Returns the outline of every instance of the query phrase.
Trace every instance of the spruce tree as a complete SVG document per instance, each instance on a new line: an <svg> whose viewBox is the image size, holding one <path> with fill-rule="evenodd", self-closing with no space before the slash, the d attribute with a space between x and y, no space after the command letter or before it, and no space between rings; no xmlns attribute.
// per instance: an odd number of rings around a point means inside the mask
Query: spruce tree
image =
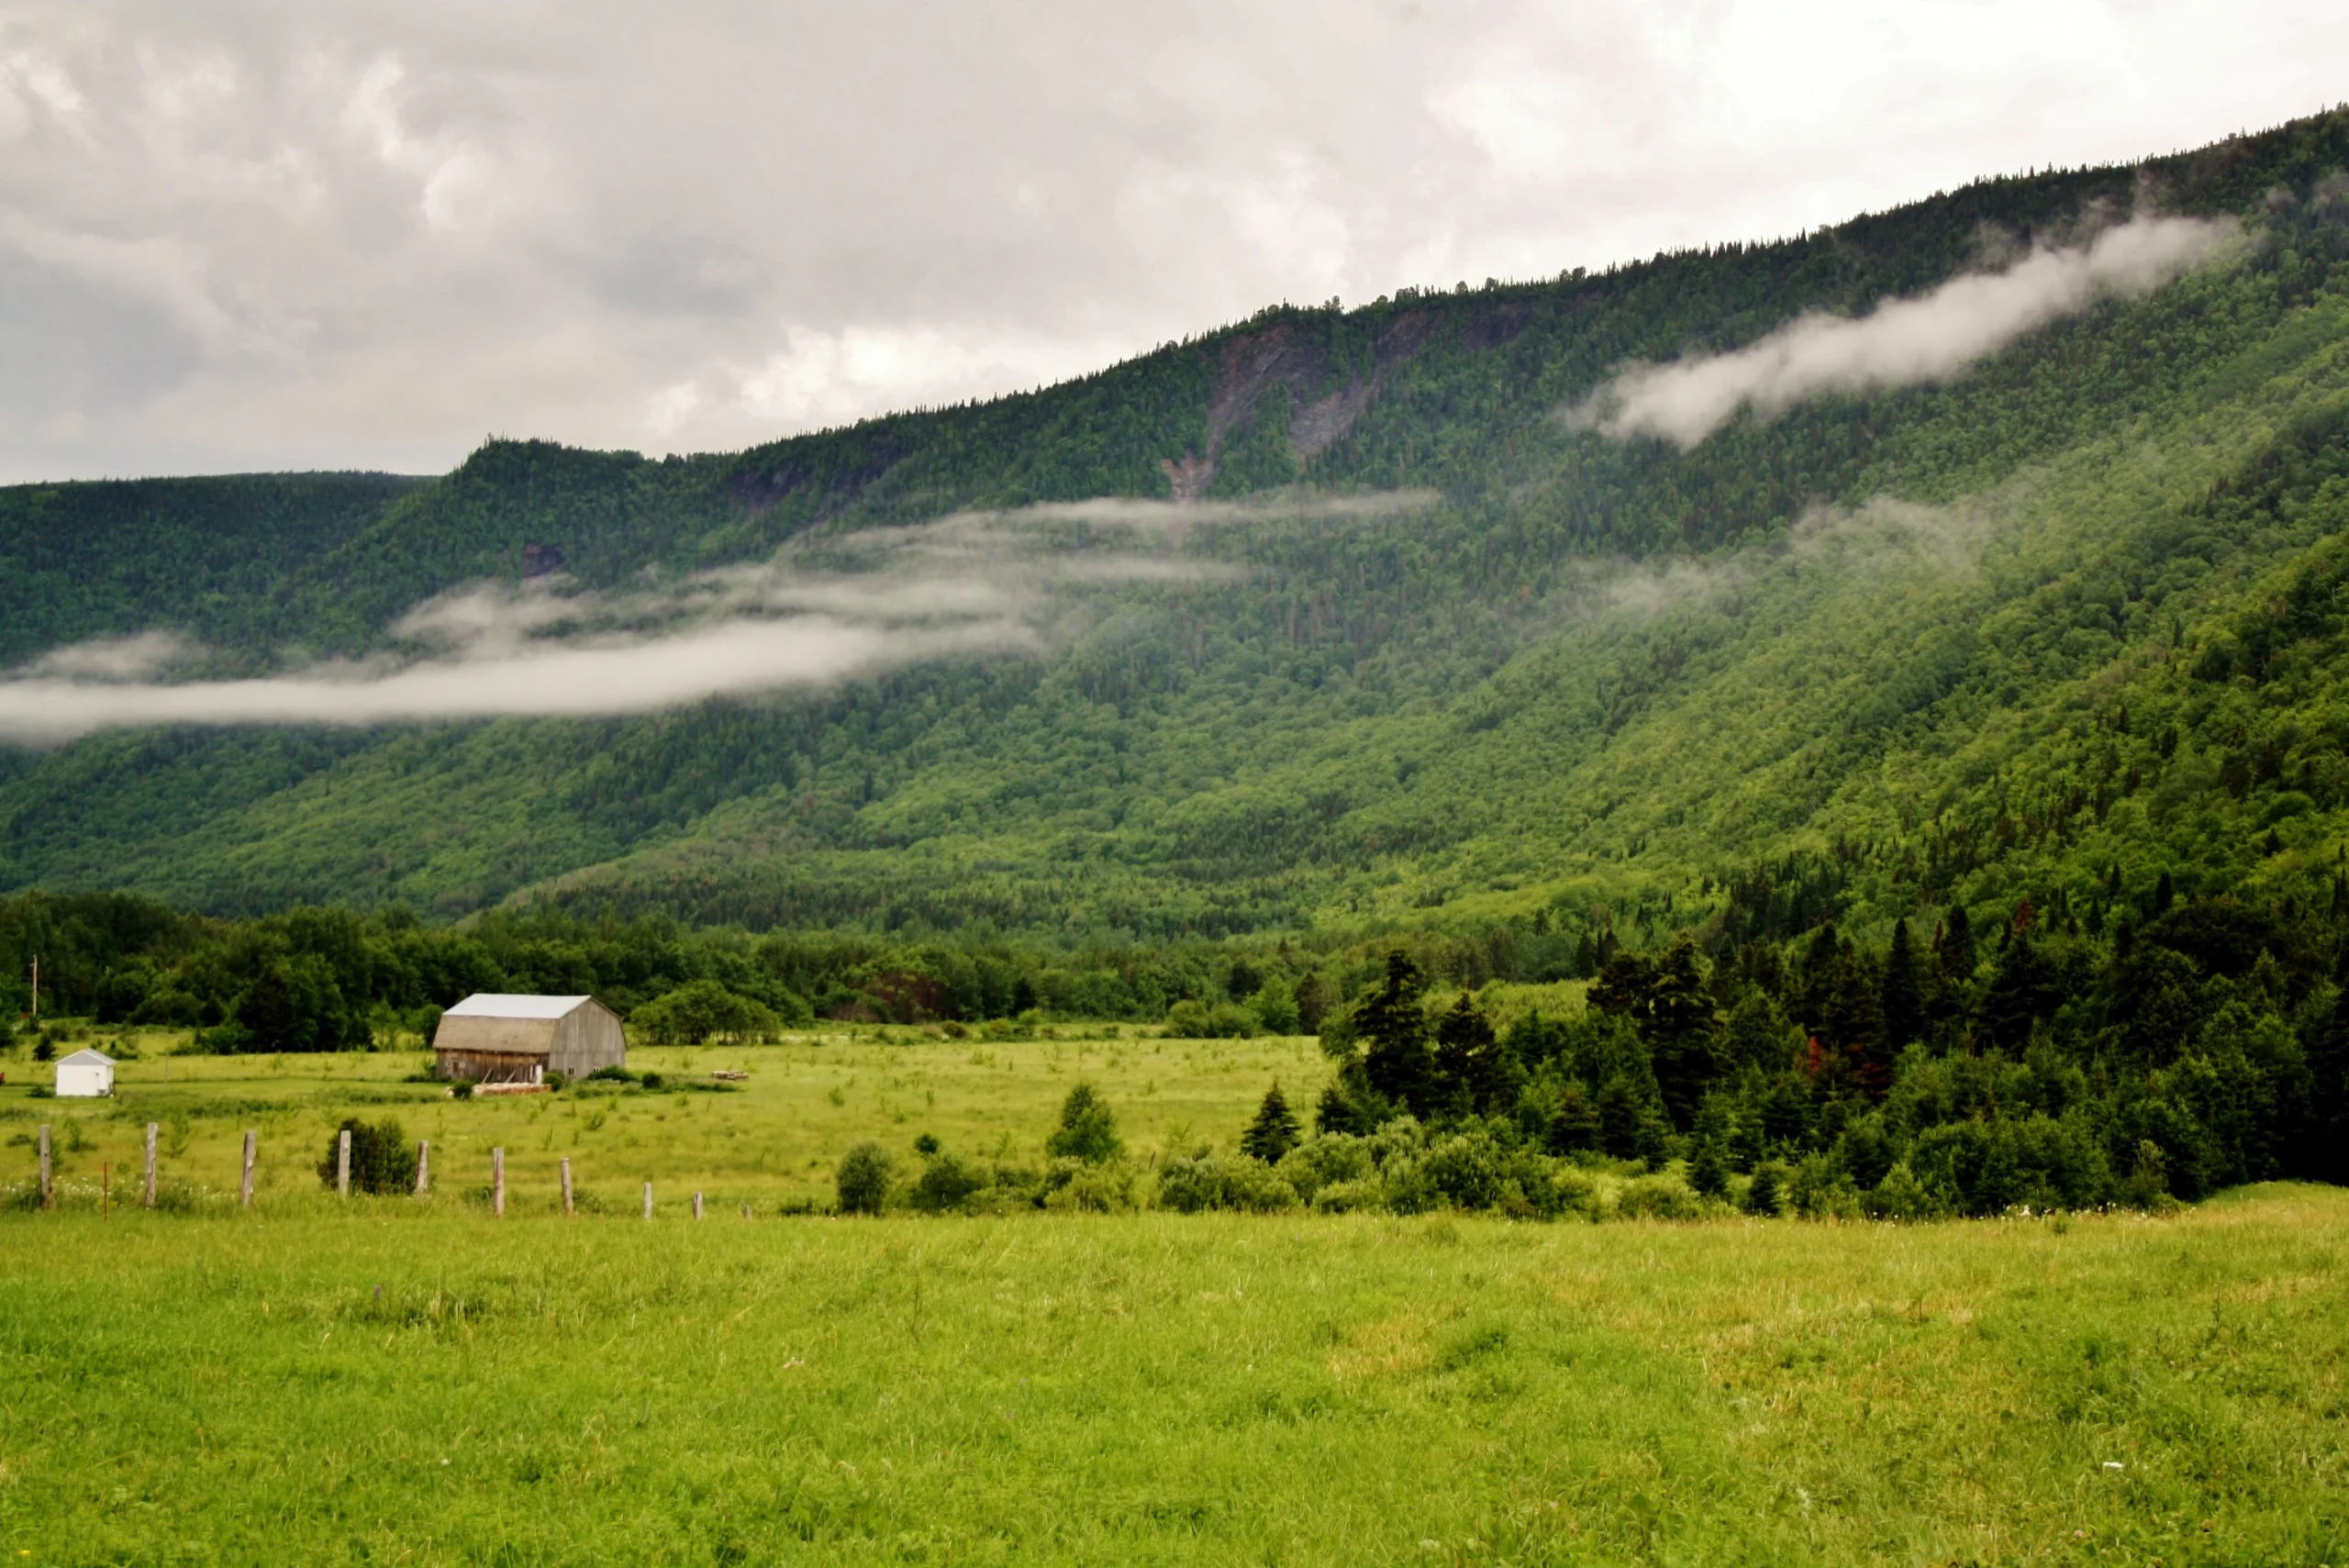
<svg viewBox="0 0 2349 1568"><path fill-rule="evenodd" d="M1364 1066L1370 1087L1388 1100L1422 1116L1431 1108L1433 1066L1428 1044L1428 1022L1421 1001L1423 986L1419 970L1404 951L1397 950L1389 951L1383 983L1353 1010L1355 1035L1366 1042Z"/></svg>
<svg viewBox="0 0 2349 1568"><path fill-rule="evenodd" d="M1717 1196L1725 1193L1728 1185L1727 1162L1720 1144L1711 1139L1703 1139L1698 1142L1690 1157L1687 1178L1690 1186L1701 1195Z"/></svg>
<svg viewBox="0 0 2349 1568"><path fill-rule="evenodd" d="M1893 1054L1921 1037L1925 1021L1923 997L1908 922L1904 917L1896 921L1885 965L1881 998L1885 1041Z"/></svg>
<svg viewBox="0 0 2349 1568"><path fill-rule="evenodd" d="M1269 1164L1275 1163L1299 1141L1300 1132L1298 1122L1275 1080L1262 1101L1258 1113L1240 1140L1241 1152Z"/></svg>

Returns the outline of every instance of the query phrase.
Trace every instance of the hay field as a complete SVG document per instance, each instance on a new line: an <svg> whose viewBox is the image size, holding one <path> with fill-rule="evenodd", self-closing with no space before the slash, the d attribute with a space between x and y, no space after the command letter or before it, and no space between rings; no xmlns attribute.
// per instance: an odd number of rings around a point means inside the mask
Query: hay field
<svg viewBox="0 0 2349 1568"><path fill-rule="evenodd" d="M1206 1141L1229 1151L1275 1077L1306 1109L1326 1078L1326 1064L1311 1038L1186 1041L1062 1027L1053 1040L948 1041L907 1030L809 1035L777 1046L630 1049L631 1069L662 1073L669 1087L655 1095L592 1084L552 1095L451 1100L440 1084L402 1081L429 1069L429 1052L229 1057L169 1055L180 1038L159 1030L136 1037L111 1102L28 1099L28 1081L49 1082L50 1070L17 1055L0 1087L0 1184L31 1173L36 1124L51 1123L59 1168L77 1195L141 1169L145 1124L158 1123L161 1173L214 1195L237 1192L244 1129L260 1132L257 1189L263 1207L317 1192L317 1169L336 1127L347 1117L397 1119L411 1140L430 1140L436 1184L451 1195L486 1184L491 1148L506 1148L511 1208L521 1214L555 1208L560 1159L571 1157L583 1203L635 1214L647 1179L665 1205L704 1190L711 1206L830 1204L836 1159L859 1140L877 1140L910 1163L913 1140L928 1131L954 1151L1037 1161L1070 1085L1088 1079L1108 1095L1135 1154ZM713 1070L747 1071L747 1080L714 1090Z"/></svg>

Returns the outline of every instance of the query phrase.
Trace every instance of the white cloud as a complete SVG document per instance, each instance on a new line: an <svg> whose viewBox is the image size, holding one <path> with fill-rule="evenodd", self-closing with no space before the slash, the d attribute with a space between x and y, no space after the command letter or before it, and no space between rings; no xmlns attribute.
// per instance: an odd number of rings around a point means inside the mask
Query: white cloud
<svg viewBox="0 0 2349 1568"><path fill-rule="evenodd" d="M635 714L720 697L829 685L938 658L1040 651L1051 642L1062 601L1108 584L1230 581L1238 569L1179 553L1189 525L1385 517L1433 504L1424 492L1380 495L1276 497L1183 507L1117 499L952 516L930 524L797 539L768 564L726 568L627 590L582 592L561 577L519 585L473 584L436 596L397 620L378 654L243 680L156 680L203 651L165 631L58 649L0 681L0 739L51 745L104 728L156 725L370 725L417 720ZM1162 537L1141 548L1085 546L1054 528L1072 523Z"/></svg>
<svg viewBox="0 0 2349 1568"><path fill-rule="evenodd" d="M1693 356L1666 365L1637 365L1616 375L1570 413L1570 422L1616 437L1655 436L1691 448L1747 408L1766 417L1823 395L1879 390L1951 379L2032 330L2087 309L2101 296L2149 294L2218 253L2234 231L2227 225L2177 218L2140 218L2105 231L2084 248L2039 249L2001 272L1961 275L1920 296L1889 300L1857 319L1812 313L1731 354Z"/></svg>

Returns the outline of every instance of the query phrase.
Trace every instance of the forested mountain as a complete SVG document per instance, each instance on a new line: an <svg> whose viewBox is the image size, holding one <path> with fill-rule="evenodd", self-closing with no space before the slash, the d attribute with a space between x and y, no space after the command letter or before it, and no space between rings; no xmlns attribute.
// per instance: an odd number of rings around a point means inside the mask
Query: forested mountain
<svg viewBox="0 0 2349 1568"><path fill-rule="evenodd" d="M0 490L1 659L32 679L69 650L168 632L183 682L270 676L314 661L404 658L417 606L484 581L623 597L774 560L851 567L913 526L981 511L1030 541L990 571L1052 566L1005 639L865 675L629 717L117 728L0 751L0 887L133 890L219 914L401 903L438 922L505 903L752 926L997 930L1066 940L1431 929L1544 934L1566 952L1695 932L1721 951L1833 920L1879 943L1898 917L1966 905L2003 922L2021 897L2099 932L2156 894L2331 906L2349 802L2342 527L2349 508L2349 115L2334 114L2144 165L1998 179L1777 244L1733 245L1537 284L1409 290L1354 310L1284 307L1054 389L684 461L494 440L439 480L306 474ZM1599 428L1575 412L1623 364L1748 346L1812 312L1845 317L2155 211L2239 225L2224 254L2154 291L2110 293L1941 380L1831 393L1733 420L1693 444ZM1063 506L1104 498L1192 503L1173 523ZM1155 570L1097 573L1141 539ZM898 586L885 549L858 582Z"/></svg>

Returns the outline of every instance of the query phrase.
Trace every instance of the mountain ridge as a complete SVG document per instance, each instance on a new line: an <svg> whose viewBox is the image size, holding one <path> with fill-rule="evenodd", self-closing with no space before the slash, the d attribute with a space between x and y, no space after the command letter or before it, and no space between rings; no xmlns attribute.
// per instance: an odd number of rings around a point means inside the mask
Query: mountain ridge
<svg viewBox="0 0 2349 1568"><path fill-rule="evenodd" d="M2040 854L2019 838L1957 887L1926 874L1980 794L1961 728L2021 724L2022 757L2088 768L2052 738L2108 685L2191 706L2173 665L2243 640L2244 595L2317 559L2340 502L2319 482L2284 513L2213 521L2193 510L2273 469L2332 461L2348 285L2337 174L2349 161L2349 121L2337 112L2167 160L1993 182L1770 246L1722 246L1553 282L1397 295L1353 311L1284 307L1042 392L871 421L728 454L669 460L493 441L446 477L200 481L282 522L233 562L295 557L263 582L186 570L139 578L64 549L103 511L114 556L196 561L223 533L166 482L0 491L0 555L14 577L72 589L0 632L0 654L20 667L61 645L173 629L206 648L198 675L265 676L291 649L363 659L414 606L468 584L542 578L551 551L582 592L619 592L649 570L672 582L963 515L1117 497L1283 504L1422 488L1437 498L1408 517L1220 520L1168 555L1195 576L1050 596L1042 657L1005 653L898 669L833 689L632 717L444 722L356 730L157 728L0 756L0 884L129 888L224 912L401 898L443 918L514 900L777 925L952 926L1166 935L1424 921L1752 925L1753 877L1837 888L1820 909L1883 921L1931 893L2004 898L2019 878L2082 879L2082 840ZM1994 232L2057 241L2153 203L2252 226L2244 255L2139 299L2108 299L1938 384L1825 398L1729 426L1690 450L1574 430L1558 415L1627 362L1742 349L1810 310L1852 318L1965 272ZM2142 829L2106 841L2107 859L2255 883L2277 868ZM1954 573L1924 558L1898 508L1976 517ZM2332 796L2296 787L2310 804L2262 829L2333 832ZM2311 689L2283 752L2305 751L2325 692ZM2191 582L2162 577L2184 539L2208 545ZM2099 629L2039 575L2080 600L2117 583ZM1908 805L1865 781L1890 766L1918 778ZM1056 549L1103 549L1080 521Z"/></svg>

